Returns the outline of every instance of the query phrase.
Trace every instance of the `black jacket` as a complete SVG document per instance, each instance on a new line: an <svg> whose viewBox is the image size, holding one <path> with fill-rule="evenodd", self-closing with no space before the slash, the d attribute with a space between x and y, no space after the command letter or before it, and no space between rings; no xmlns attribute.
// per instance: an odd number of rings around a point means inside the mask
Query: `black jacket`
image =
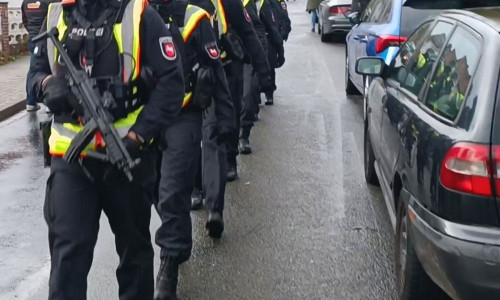
<svg viewBox="0 0 500 300"><path fill-rule="evenodd" d="M141 37L141 65L151 69L157 81L148 101L131 130L142 136L146 141L159 135L162 130L170 125L181 111L184 94L184 84L181 59L179 54L174 56L165 54L165 49L159 41L170 38L171 34L167 29L163 21L154 9L147 6L142 16ZM110 76L118 76L119 71L119 58L117 44L113 37L102 41L97 41L97 50L102 50L101 54L96 57L91 77ZM46 76L50 75L51 71L47 54L47 41L40 41L35 48L35 57L31 68L33 75L29 80L28 86L35 95L42 95L41 84ZM80 61L79 54L81 50L77 50L76 63ZM70 8L65 8L65 12L69 9L76 9L80 7L75 5ZM177 44L175 45L175 52L179 53ZM65 13L66 17L71 13ZM109 28L106 32L112 32ZM78 68L81 64L75 64Z"/></svg>
<svg viewBox="0 0 500 300"><path fill-rule="evenodd" d="M282 37L285 42L288 38L289 34L291 31L291 22L289 18L287 8L286 1L284 0L267 0L270 2L273 13L280 33Z"/></svg>
<svg viewBox="0 0 500 300"><path fill-rule="evenodd" d="M214 30L208 18L203 18L196 26L189 37L184 43L183 58L184 70L186 82L192 76L191 71L198 63L201 66L212 68L216 80L215 95L214 94L215 108L219 131L228 132L235 129L235 115L230 92L217 45L217 41ZM159 5L158 11L165 22L168 23L175 22L178 27L184 27L184 20L187 4L187 2L179 1L175 1L174 3L165 5Z"/></svg>
<svg viewBox="0 0 500 300"><path fill-rule="evenodd" d="M266 27L260 18L258 14L256 6L254 0L248 0L247 2L246 0L246 4L244 7L248 13L252 21L255 30L264 49L267 49L268 45L267 44L267 38Z"/></svg>
<svg viewBox="0 0 500 300"><path fill-rule="evenodd" d="M22 21L24 26L28 32L29 38L30 40L34 37L39 34L43 23L46 17L48 9L49 4L53 2L57 2L60 0L24 0L21 7L22 17Z"/></svg>
<svg viewBox="0 0 500 300"><path fill-rule="evenodd" d="M264 2L260 11L260 18L266 29L267 36L269 40L271 46L275 49L279 56L284 56L283 39L279 32L278 25L275 21L275 18L273 14L271 5L269 0L260 0Z"/></svg>
<svg viewBox="0 0 500 300"><path fill-rule="evenodd" d="M237 34L243 42L243 45L252 62L253 67L260 76L268 76L270 73L270 69L264 49L260 42L249 15L243 6L242 0L222 0L221 2L226 14L229 30ZM215 9L210 0L190 0L191 3L199 6L207 10L212 16Z"/></svg>

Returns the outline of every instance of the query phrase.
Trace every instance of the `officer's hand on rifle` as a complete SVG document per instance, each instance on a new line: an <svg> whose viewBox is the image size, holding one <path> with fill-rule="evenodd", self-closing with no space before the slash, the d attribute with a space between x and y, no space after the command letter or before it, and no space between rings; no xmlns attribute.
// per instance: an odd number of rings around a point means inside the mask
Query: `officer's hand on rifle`
<svg viewBox="0 0 500 300"><path fill-rule="evenodd" d="M54 115L59 115L63 113L67 113L69 114L74 111L77 115L83 115L83 109L81 105L76 98L71 92L70 88L67 83L66 80L50 75L42 82L43 99L44 103L50 110Z"/></svg>
<svg viewBox="0 0 500 300"><path fill-rule="evenodd" d="M144 140L138 136L135 132L131 131L123 138L123 143L125 146L131 158L135 160L136 159L141 157L142 156L142 152L144 149Z"/></svg>

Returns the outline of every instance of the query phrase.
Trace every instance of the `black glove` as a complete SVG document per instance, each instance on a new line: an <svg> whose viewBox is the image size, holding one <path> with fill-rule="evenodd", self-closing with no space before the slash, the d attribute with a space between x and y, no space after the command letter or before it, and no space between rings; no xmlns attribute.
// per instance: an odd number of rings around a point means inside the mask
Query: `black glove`
<svg viewBox="0 0 500 300"><path fill-rule="evenodd" d="M143 145L138 142L131 139L127 136L122 139L123 143L132 159L134 160L141 157L144 149Z"/></svg>
<svg viewBox="0 0 500 300"><path fill-rule="evenodd" d="M50 110L54 115L59 115L63 113L70 113L73 111L78 115L83 115L83 109L81 105L71 91L66 81L63 79L56 77L50 77L44 85L43 88L43 99L44 103Z"/></svg>
<svg viewBox="0 0 500 300"><path fill-rule="evenodd" d="M261 92L267 92L272 91L273 87L273 84L271 76L268 74L264 74L266 75L259 75L259 81L261 89Z"/></svg>
<svg viewBox="0 0 500 300"><path fill-rule="evenodd" d="M279 53L277 56L277 61L276 68L279 68L284 65L285 61L285 58L284 53Z"/></svg>

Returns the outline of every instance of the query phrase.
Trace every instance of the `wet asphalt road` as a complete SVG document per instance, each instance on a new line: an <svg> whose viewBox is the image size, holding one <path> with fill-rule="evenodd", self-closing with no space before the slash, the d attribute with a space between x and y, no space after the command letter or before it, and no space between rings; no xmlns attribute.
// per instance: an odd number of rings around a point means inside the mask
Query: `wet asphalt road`
<svg viewBox="0 0 500 300"><path fill-rule="evenodd" d="M319 37L309 31L309 15L304 12L304 2L288 2L294 29L286 46L287 63L278 73L278 89L273 107L263 107L260 120L251 137L254 154L240 158L240 179L228 185L225 218L226 230L221 241L214 241L207 237L204 228L206 212L193 212L194 246L192 259L181 268L179 294L186 299L395 299L395 281L393 269L393 231L380 191L365 185L362 168L363 114L360 97L346 98L344 91L344 62L345 44L320 44ZM47 116L41 111L36 114L21 113L0 124L0 263L0 299L46 299L49 262L47 231L42 212L47 169L43 169L37 123ZM114 273L118 261L114 249L113 237L104 215L93 265L89 277L88 299L117 299L117 286ZM151 228L153 233L160 222L154 213Z"/></svg>

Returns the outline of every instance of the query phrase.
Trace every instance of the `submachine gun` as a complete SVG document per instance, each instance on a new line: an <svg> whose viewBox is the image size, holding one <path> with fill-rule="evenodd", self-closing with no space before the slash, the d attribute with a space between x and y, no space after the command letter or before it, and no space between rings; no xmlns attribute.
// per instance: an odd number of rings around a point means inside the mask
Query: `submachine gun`
<svg viewBox="0 0 500 300"><path fill-rule="evenodd" d="M105 153L90 150L86 152L87 157L97 159L109 163L125 174L129 181L133 180L131 170L140 163L140 159L132 159L113 124L114 119L108 110L117 106L112 94L106 90L101 97L96 81L88 76L84 70L78 70L72 62L64 47L58 39L58 28L52 28L52 29L39 35L33 39L35 43L49 37L60 55L61 61L64 64L68 71L66 76L72 91L83 107L83 115L81 119L84 125L83 130L75 136L70 145L63 158L67 162L71 163L79 159L82 152L92 140L97 132L100 133L105 144Z"/></svg>

